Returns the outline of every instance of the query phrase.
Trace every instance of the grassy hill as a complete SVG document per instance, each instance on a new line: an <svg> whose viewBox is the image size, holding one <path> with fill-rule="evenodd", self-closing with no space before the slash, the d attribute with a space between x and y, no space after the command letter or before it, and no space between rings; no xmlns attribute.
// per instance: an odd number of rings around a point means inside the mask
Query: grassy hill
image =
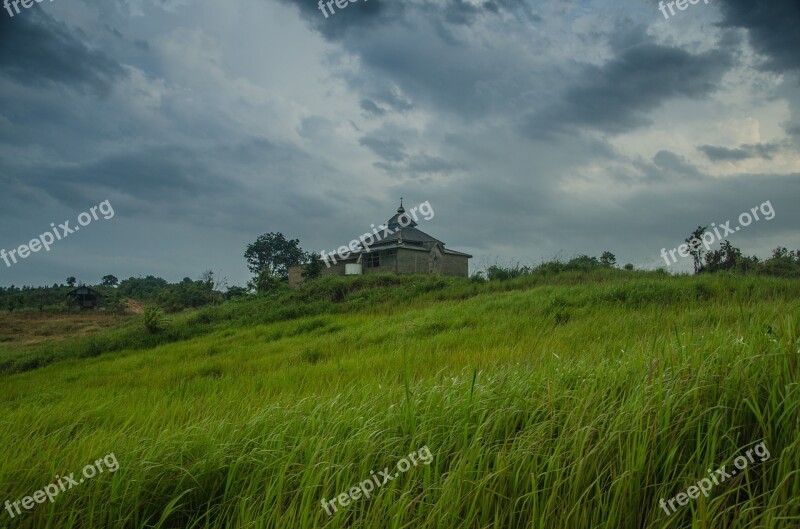
<svg viewBox="0 0 800 529"><path fill-rule="evenodd" d="M788 279L725 276L673 277L657 273L606 270L587 273L538 274L504 282L477 283L464 279L382 276L326 278L296 290L180 314L161 333L146 334L139 319L119 321L108 329L45 343L26 341L0 343L0 501L20 499L112 452L120 464L116 473L104 472L15 517L0 512L0 527L499 528L707 528L797 527L800 522L800 366L800 282ZM769 453L669 515L661 505L726 464L730 473L735 459L761 440ZM399 475L329 516L321 505L388 468ZM426 446L432 458L398 473L396 463Z"/></svg>

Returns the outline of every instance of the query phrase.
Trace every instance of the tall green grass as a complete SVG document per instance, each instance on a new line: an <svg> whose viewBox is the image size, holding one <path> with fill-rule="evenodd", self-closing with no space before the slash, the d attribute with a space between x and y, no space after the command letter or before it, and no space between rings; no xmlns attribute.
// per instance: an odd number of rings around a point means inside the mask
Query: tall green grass
<svg viewBox="0 0 800 529"><path fill-rule="evenodd" d="M795 281L760 278L640 276L611 273L522 278L498 284L431 278L380 278L322 281L275 299L225 305L175 318L173 325L188 329L158 343L135 342L82 358L72 355L29 372L0 376L0 501L20 499L47 485L56 473L72 472L112 451L118 456L120 471L99 476L13 520L0 510L0 527L124 527L589 528L690 527L707 528L796 527L800 522L800 396L797 391L800 356L800 285ZM668 516L659 506L659 498L669 499L741 453L740 449L764 439L772 459L754 465ZM426 444L435 457L329 517L320 504ZM134 330L97 334L100 343Z"/></svg>

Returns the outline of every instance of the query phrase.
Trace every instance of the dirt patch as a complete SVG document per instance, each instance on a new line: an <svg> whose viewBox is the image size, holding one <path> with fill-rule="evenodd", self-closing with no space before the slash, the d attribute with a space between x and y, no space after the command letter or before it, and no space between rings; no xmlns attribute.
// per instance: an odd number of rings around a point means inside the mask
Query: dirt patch
<svg viewBox="0 0 800 529"><path fill-rule="evenodd" d="M3 348L12 349L24 348L47 342L58 341L92 334L104 329L121 325L130 320L134 316L120 316L103 312L87 311L58 314L36 313L24 313L0 314L0 344Z"/></svg>
<svg viewBox="0 0 800 529"><path fill-rule="evenodd" d="M143 314L144 310L144 305L138 301L127 299L125 302L126 312L134 314Z"/></svg>

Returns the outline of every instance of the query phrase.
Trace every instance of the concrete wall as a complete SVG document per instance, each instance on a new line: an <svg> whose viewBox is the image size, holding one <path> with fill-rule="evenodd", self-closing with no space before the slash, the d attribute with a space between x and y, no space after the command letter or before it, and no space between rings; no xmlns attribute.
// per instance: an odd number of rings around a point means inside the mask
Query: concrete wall
<svg viewBox="0 0 800 529"><path fill-rule="evenodd" d="M429 253L419 251L403 249L398 249L397 257L398 261L397 272L400 274L425 274L429 273Z"/></svg>
<svg viewBox="0 0 800 529"><path fill-rule="evenodd" d="M302 266L292 266L288 268L288 283L290 288L296 288L303 280L302 274L303 268Z"/></svg>
<svg viewBox="0 0 800 529"><path fill-rule="evenodd" d="M336 264L329 267L323 262L321 265L321 276L332 275L345 275L346 270L345 265L347 263L355 263L357 259L348 259L347 261L337 260ZM288 268L288 283L291 288L296 288L304 279L302 276L304 266L294 266Z"/></svg>
<svg viewBox="0 0 800 529"><path fill-rule="evenodd" d="M464 256L460 256L444 254L442 262L442 273L445 275L468 277L468 258Z"/></svg>
<svg viewBox="0 0 800 529"><path fill-rule="evenodd" d="M464 256L458 256L440 253L435 249L431 253L400 249L398 252L398 273L403 274L424 274L433 273L451 276L455 276L468 277L468 258ZM434 256L438 258L434 262L433 258Z"/></svg>
<svg viewBox="0 0 800 529"><path fill-rule="evenodd" d="M372 268L366 268L365 264L366 258L365 256L362 260L362 269L364 274L389 273L395 273L397 269L397 255L389 255L388 251L380 252L380 262L381 266Z"/></svg>
<svg viewBox="0 0 800 529"><path fill-rule="evenodd" d="M381 267L367 268L362 265L362 274L388 273L411 274L424 274L433 273L451 276L468 277L468 257L443 254L435 248L432 253L399 248L395 255L390 255L386 252L381 252ZM355 263L357 259L353 258L345 261L337 260L337 264L327 267L323 264L321 275L345 275L345 263ZM303 267L289 267L289 286L295 288L303 281L302 274ZM434 261L434 256L438 258Z"/></svg>

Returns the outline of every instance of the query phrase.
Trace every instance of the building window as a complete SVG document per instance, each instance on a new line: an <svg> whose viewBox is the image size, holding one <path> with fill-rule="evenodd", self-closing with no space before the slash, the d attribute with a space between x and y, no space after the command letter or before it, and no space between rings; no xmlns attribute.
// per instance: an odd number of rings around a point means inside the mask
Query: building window
<svg viewBox="0 0 800 529"><path fill-rule="evenodd" d="M380 258L378 253L372 253L365 256L365 268L376 268L380 266Z"/></svg>

